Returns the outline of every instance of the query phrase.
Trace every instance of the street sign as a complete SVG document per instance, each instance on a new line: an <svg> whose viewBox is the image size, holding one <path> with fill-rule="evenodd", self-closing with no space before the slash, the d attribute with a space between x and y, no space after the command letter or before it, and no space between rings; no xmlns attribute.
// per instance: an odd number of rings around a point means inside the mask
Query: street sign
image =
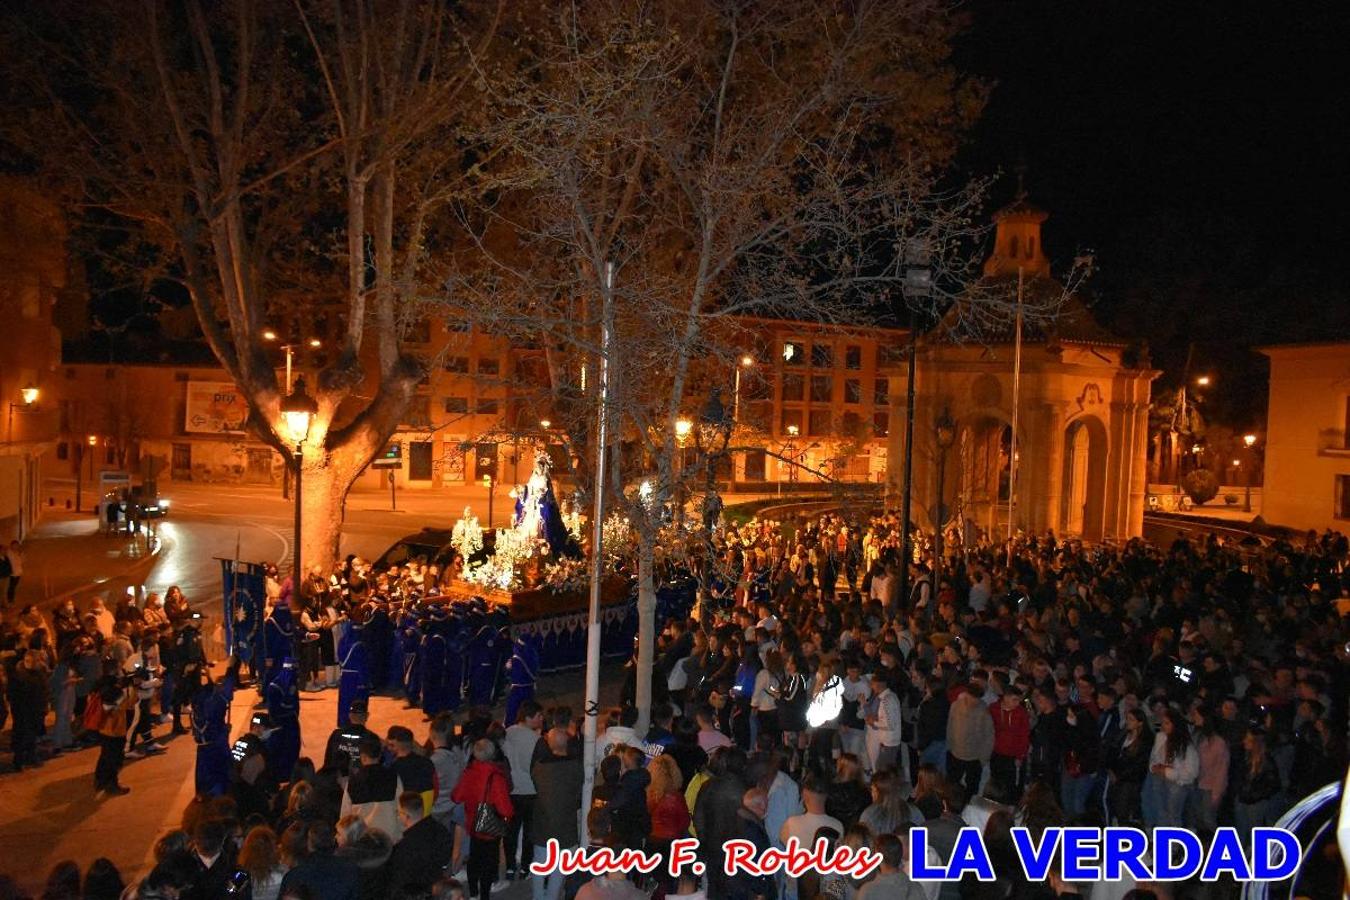
<svg viewBox="0 0 1350 900"><path fill-rule="evenodd" d="M371 463L372 467L384 469L402 469L402 444L398 442L393 442L388 445L383 453Z"/></svg>

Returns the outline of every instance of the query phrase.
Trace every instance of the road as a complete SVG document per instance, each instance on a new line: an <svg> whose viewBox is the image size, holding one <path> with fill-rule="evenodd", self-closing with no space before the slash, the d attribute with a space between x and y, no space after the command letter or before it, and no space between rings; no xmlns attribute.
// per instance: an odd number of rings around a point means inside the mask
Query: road
<svg viewBox="0 0 1350 900"><path fill-rule="evenodd" d="M259 486L174 483L163 487L160 494L171 502L169 516L157 526L164 546L147 571L142 565L131 575L115 574L126 566L116 566L116 549L126 542L96 539L93 515L54 513L38 532L45 537L84 539L77 560L59 553L31 567L24 599L38 600L92 583L111 600L132 584L142 584L146 590L162 592L175 583L203 612L213 611L221 593L219 558L276 562L286 571L293 539L293 504L274 487ZM427 526L451 527L468 505L487 524L486 491L475 485L436 493L404 492L398 496L398 510L389 510L389 495L382 492L355 492L349 497L340 551L370 558L380 555L394 540ZM497 527L509 521L514 501L502 490L494 503L493 520ZM60 484L50 492L62 501Z"/></svg>

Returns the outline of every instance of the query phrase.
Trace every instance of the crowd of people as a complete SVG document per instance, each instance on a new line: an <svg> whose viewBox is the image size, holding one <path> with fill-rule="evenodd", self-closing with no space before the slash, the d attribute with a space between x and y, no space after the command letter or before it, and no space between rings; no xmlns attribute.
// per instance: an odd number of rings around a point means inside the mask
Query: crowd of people
<svg viewBox="0 0 1350 900"><path fill-rule="evenodd" d="M505 717L492 717L506 662L479 658L492 681L476 695L464 684L440 707L410 693L427 682L408 675L426 660L400 641L402 617L411 616L423 648L435 622L461 615L460 635L510 639L482 609L438 610L426 600L440 574L417 562L378 574L351 559L302 587L299 601L277 584L262 629L287 610L334 648L316 659L292 630L282 652L254 660L267 706L203 777L200 739L198 798L156 855L158 864L127 896L380 897L464 896L483 900L514 879L530 878L536 900L620 900L683 896L727 900L879 900L1072 896L1089 890L1052 876L1029 883L1013 851L1011 829L1077 824L1249 829L1274 822L1295 801L1346 771L1347 539L1334 532L1254 545L1217 539L1087 544L1040 534L1004 544L950 540L938 568L925 538L906 561L898 517L851 518L829 513L794 529L763 521L721 530L694 567L704 589L697 609L660 625L650 704L637 708L634 664L619 706L602 714L593 802L583 809L582 718L564 705L543 709L533 698L534 678L513 686ZM15 715L16 765L31 765L29 734L57 739L62 709L70 726L81 696L112 697L108 678L120 679L125 725L140 710L176 723L176 702L207 718L209 702L227 701L240 677L237 658L219 683L179 667L192 653L191 618L171 615L165 602L162 625L97 608L80 618L74 639L25 609L7 631L9 694ZM883 866L864 882L836 875L789 878L722 873L722 846L734 837L781 848L790 839L877 850ZM529 863L546 858L548 841L666 853L675 839L698 837L704 876L529 876ZM342 685L355 669L323 760L288 757L269 686ZM980 828L995 864L995 881L914 882L905 873L913 827L927 827L930 863L947 862L962 827ZM57 727L48 729L45 704L20 703L30 682L47 684L72 642L99 632L105 615L112 626L90 665L72 657ZM384 689L422 701L431 723L424 738L397 724L380 737L368 727L368 694ZM1120 883L1091 886L1093 899L1222 893L1232 886ZM372 677L369 622L376 613L392 617L382 678ZM807 720L812 701L840 691L843 706L833 718ZM155 743L113 728L104 747L149 748ZM304 614L320 596L330 621ZM159 663L126 664L137 651Z"/></svg>

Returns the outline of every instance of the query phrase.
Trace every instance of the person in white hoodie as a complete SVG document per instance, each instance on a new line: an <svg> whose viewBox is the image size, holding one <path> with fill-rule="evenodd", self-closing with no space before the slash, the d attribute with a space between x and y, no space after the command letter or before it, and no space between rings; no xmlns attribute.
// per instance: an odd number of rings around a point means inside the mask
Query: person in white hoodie
<svg viewBox="0 0 1350 900"><path fill-rule="evenodd" d="M1185 802L1199 774L1199 756L1184 718L1174 709L1167 707L1160 716L1161 728L1156 736L1150 758L1150 773L1144 786L1144 814L1146 826L1182 826Z"/></svg>

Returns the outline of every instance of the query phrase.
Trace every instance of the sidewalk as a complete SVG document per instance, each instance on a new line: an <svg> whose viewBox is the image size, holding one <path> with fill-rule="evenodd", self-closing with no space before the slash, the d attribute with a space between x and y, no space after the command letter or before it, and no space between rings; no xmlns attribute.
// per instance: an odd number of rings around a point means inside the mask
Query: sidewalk
<svg viewBox="0 0 1350 900"><path fill-rule="evenodd" d="M110 592L124 590L127 583L134 583L137 575L147 573L157 557L169 548L169 543L162 538L149 550L145 534L135 538L126 535L106 536L98 530L98 520L91 514L55 510L49 512L25 542L24 574L20 582L15 602L16 609L31 602L46 607L69 594L86 591L109 592L105 599L111 605L116 599Z"/></svg>

